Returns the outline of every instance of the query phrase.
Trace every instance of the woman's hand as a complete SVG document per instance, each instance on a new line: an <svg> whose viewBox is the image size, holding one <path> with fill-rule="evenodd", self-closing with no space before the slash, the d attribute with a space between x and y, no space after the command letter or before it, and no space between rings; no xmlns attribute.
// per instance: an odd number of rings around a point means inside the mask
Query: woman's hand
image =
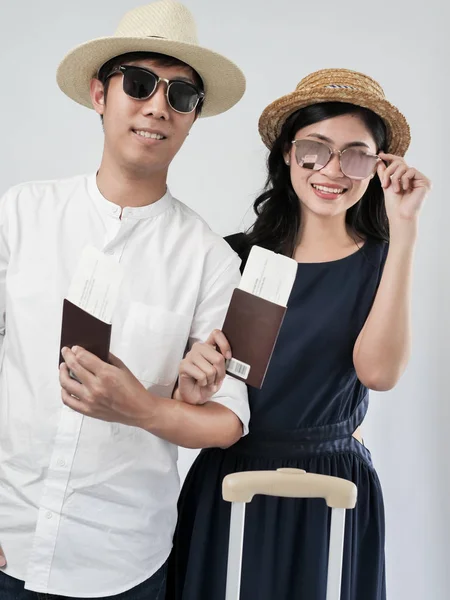
<svg viewBox="0 0 450 600"><path fill-rule="evenodd" d="M377 171L384 191L385 203L390 226L391 234L396 234L396 229L416 229L418 216L423 203L431 188L431 181L416 169L408 166L403 158L390 154L380 152L379 155L383 162L379 163Z"/></svg>
<svg viewBox="0 0 450 600"><path fill-rule="evenodd" d="M195 343L180 365L178 387L174 395L175 398L191 404L205 404L219 390L226 375L226 360L231 358L231 349L227 339L220 330L214 330L204 344L200 342Z"/></svg>

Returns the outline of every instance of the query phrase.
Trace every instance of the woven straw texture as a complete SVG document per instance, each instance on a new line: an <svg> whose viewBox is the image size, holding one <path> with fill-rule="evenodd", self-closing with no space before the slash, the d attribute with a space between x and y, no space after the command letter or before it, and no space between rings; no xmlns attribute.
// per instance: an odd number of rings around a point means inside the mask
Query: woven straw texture
<svg viewBox="0 0 450 600"><path fill-rule="evenodd" d="M296 87L295 91L276 100L266 107L259 120L259 131L264 144L270 149L281 132L283 125L288 117L301 108L318 103L340 101L370 109L382 118L386 125L388 137L388 152L400 156L404 156L410 144L410 129L405 117L397 108L386 100L383 89L375 80L364 74L345 69L325 69L313 73L302 79Z"/></svg>
<svg viewBox="0 0 450 600"><path fill-rule="evenodd" d="M69 52L59 65L57 73L57 82L64 93L77 102L87 107L92 108L89 90L91 79L96 76L101 66L110 59L124 53L138 51L158 52L177 58L188 64L199 73L204 83L205 91L205 99L201 117L212 116L226 111L238 102L245 92L245 78L241 70L230 60L198 44L196 25L190 11L182 4L173 0L161 0L132 10L125 14L113 36L100 38L84 43Z"/></svg>

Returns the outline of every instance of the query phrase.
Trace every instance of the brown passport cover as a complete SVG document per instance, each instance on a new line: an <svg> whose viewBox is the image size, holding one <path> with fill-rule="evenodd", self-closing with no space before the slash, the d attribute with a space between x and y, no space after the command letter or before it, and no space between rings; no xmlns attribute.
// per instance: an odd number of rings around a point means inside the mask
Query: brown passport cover
<svg viewBox="0 0 450 600"><path fill-rule="evenodd" d="M245 382L253 387L261 389L286 311L286 307L270 302L260 297L236 288L233 294L222 330L231 345L233 358L251 366L249 374L246 380L236 375L232 376Z"/></svg>
<svg viewBox="0 0 450 600"><path fill-rule="evenodd" d="M61 334L60 350L64 347L80 346L99 357L103 361L108 362L111 334L111 324L105 323L64 298ZM65 362L60 351L59 364Z"/></svg>

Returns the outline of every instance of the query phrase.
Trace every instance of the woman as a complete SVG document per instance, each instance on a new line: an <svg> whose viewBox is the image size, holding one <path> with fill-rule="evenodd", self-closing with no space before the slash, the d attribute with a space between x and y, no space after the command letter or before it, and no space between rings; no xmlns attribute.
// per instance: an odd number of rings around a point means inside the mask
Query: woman
<svg viewBox="0 0 450 600"><path fill-rule="evenodd" d="M368 407L368 389L390 390L404 371L410 352L410 294L413 253L416 241L419 210L430 187L430 181L402 159L411 139L405 116L386 100L382 89L372 78L341 69L319 71L301 81L294 92L268 105L260 118L259 131L269 151L267 188L255 203L257 219L249 234L232 236L229 241L245 260L252 245L259 245L296 259L298 270L288 309L262 390L248 388L252 415L249 434L229 449L210 449L202 451L187 477L179 502L179 519L171 561L168 598L179 600L221 600L224 596L230 507L221 498L221 482L229 472L293 467L352 480L358 487L358 506L347 516L342 600L385 600L384 515L381 487L368 450L363 445L359 429ZM329 512L323 501L258 497L247 507L241 596L242 600L323 600L325 596L329 519ZM207 343L195 345L181 366L178 395L185 400L196 386L200 402L209 398L223 378L223 357L230 350L222 333L214 331Z"/></svg>

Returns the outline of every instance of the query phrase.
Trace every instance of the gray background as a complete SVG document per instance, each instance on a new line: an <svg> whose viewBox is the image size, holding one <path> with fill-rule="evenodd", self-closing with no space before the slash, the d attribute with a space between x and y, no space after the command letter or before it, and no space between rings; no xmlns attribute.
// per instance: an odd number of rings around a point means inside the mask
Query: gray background
<svg viewBox="0 0 450 600"><path fill-rule="evenodd" d="M202 43L235 59L247 74L249 88L242 103L224 115L198 122L173 165L169 181L172 192L202 215L217 232L227 234L252 222L251 203L264 181L266 152L257 134L257 118L267 103L292 90L301 78L317 68L345 67L363 71L380 81L389 99L400 107L411 123L413 138L407 161L424 171L434 182L433 192L423 212L415 265L413 318L414 353L406 374L393 392L373 395L364 433L384 486L387 517L388 592L390 600L446 600L450 597L449 556L450 523L449 414L449 319L450 277L448 262L450 203L447 180L449 126L444 106L448 93L448 57L447 6L438 0L429 0L425 5L412 2L358 2L349 0L312 2L240 0L221 2L185 0L196 18ZM97 115L62 96L55 83L55 67L66 52L78 43L113 32L122 14L136 5L132 0L22 1L0 0L1 101L0 189L26 180L58 178L97 169L102 150L102 132ZM183 477L195 453L180 451L180 470Z"/></svg>

